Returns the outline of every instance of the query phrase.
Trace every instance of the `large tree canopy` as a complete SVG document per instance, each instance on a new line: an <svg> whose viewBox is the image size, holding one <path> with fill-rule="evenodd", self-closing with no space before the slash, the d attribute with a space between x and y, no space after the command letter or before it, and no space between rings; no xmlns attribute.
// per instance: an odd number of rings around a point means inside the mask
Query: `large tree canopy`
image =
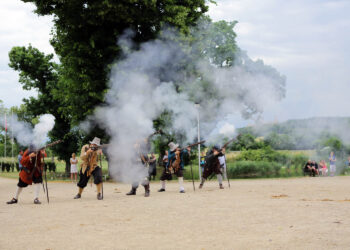
<svg viewBox="0 0 350 250"><path fill-rule="evenodd" d="M125 0L121 1L109 0L98 1L88 0L72 0L68 1L56 0L21 0L25 2L33 2L37 8L35 12L40 15L52 15L54 19L53 35L51 43L61 62L64 75L60 82L60 90L57 94L62 104L60 108L65 114L70 114L73 120L80 121L93 112L94 107L103 102L111 63L120 56L120 49L117 43L118 39L128 28L136 32L133 40L136 45L156 37L163 25L170 25L178 28L182 32L186 34L189 30L189 26L194 24L202 14L206 12L208 8L205 4L206 0L156 0Z"/></svg>
<svg viewBox="0 0 350 250"><path fill-rule="evenodd" d="M24 99L25 105L14 111L19 114L19 118L28 122L32 122L32 119L43 114L51 113L55 118L55 125L50 134L51 139L54 140L63 139L64 143L55 146L54 150L60 157L62 159L66 161L66 165L69 166L69 160L72 152L76 152L78 145L78 133L71 129L71 123L69 117L64 115L60 110L61 103L55 99L55 91L57 91L58 82L60 77L60 66L53 61L53 54L46 55L30 45L27 47L13 47L9 54L10 61L9 66L19 72L19 81L26 90L34 89L38 91L38 96L27 99Z"/></svg>

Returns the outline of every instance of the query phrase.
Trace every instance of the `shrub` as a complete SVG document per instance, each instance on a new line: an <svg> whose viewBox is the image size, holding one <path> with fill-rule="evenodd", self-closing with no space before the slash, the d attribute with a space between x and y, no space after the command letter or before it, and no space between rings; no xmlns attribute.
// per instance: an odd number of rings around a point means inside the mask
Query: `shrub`
<svg viewBox="0 0 350 250"><path fill-rule="evenodd" d="M270 147L265 147L265 148L254 150L243 150L240 155L235 159L238 161L256 161L273 162L277 162L282 164L286 164L289 161L290 157L289 155L275 151Z"/></svg>
<svg viewBox="0 0 350 250"><path fill-rule="evenodd" d="M277 162L257 161L235 161L237 162L227 164L227 170L229 178L236 178L245 177L243 178L252 177L275 177L279 176L280 171L282 167L282 164Z"/></svg>

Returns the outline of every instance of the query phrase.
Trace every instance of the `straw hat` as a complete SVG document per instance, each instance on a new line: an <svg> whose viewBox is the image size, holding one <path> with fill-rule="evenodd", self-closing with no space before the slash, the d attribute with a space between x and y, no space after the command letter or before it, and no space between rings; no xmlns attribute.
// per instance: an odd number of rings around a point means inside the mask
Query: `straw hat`
<svg viewBox="0 0 350 250"><path fill-rule="evenodd" d="M90 140L90 144L96 144L94 145L100 146L100 138L96 137L91 141Z"/></svg>
<svg viewBox="0 0 350 250"><path fill-rule="evenodd" d="M170 149L170 151L174 151L175 149L179 147L179 144L175 144L174 142L170 142L168 145Z"/></svg>

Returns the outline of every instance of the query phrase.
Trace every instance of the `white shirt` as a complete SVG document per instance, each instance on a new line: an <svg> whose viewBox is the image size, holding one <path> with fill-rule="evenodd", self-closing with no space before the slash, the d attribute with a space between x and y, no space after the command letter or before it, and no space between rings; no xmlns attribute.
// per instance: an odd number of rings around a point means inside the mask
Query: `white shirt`
<svg viewBox="0 0 350 250"><path fill-rule="evenodd" d="M223 156L219 156L218 159L220 163L220 167L221 166L223 165L225 169L226 167L226 159L224 154Z"/></svg>

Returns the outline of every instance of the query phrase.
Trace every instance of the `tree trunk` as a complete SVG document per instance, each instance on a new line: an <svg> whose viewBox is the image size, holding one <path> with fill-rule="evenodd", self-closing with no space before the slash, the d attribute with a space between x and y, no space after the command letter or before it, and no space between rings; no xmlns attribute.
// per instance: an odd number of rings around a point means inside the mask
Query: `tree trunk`
<svg viewBox="0 0 350 250"><path fill-rule="evenodd" d="M65 167L65 172L67 175L68 177L70 173L70 159L66 160L68 159L65 159L66 166Z"/></svg>

